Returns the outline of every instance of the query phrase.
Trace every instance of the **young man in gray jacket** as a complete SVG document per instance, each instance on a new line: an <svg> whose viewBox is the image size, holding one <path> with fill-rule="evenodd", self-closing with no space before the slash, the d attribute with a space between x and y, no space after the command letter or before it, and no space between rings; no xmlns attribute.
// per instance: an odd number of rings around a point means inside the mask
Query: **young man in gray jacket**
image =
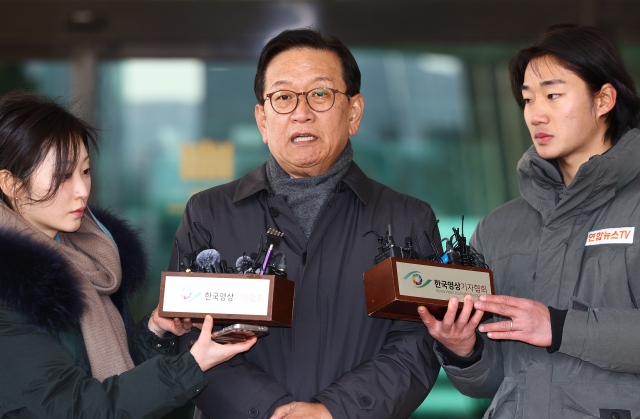
<svg viewBox="0 0 640 419"><path fill-rule="evenodd" d="M593 27L564 25L550 28L533 45L521 51L511 62L510 71L514 96L524 110L524 116L534 143L518 163L521 197L495 210L481 222L470 241L475 251L483 254L494 275L497 295L482 297L474 304L470 296L466 296L460 317L454 318L459 302L453 299L443 322L436 321L423 307L418 311L435 340L436 354L453 384L464 394L474 397L494 397L485 418L640 418L640 237L635 235L635 228L640 226L640 133L638 129L640 102L631 77L614 45ZM494 322L478 324L484 312L495 313Z"/></svg>

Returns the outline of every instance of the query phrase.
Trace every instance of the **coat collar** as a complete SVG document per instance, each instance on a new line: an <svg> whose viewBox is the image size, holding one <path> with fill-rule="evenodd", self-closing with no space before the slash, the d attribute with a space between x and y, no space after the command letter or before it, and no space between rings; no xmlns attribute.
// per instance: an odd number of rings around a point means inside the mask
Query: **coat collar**
<svg viewBox="0 0 640 419"><path fill-rule="evenodd" d="M77 326L85 306L78 284L84 279L76 277L69 265L68 260L59 253L54 243L38 243L21 233L4 226L0 228L0 267L0 305L8 307L25 316L27 320L39 329L52 333L60 333ZM147 274L147 259L137 232L126 223L107 211L91 207L91 208L96 218L100 220L112 235L117 244L121 262L123 277L120 289L110 297L120 310L126 303L126 297L143 289Z"/></svg>
<svg viewBox="0 0 640 419"><path fill-rule="evenodd" d="M553 163L540 157L533 146L523 155L518 165L518 171L520 182L520 190L523 197L532 207L539 211L546 222L569 215L593 212L612 199L618 190L622 188L640 174L640 167L637 163L640 159L640 130L632 128L605 154L592 156L589 160L581 165L573 181L569 186L565 186L559 171Z"/></svg>
<svg viewBox="0 0 640 419"><path fill-rule="evenodd" d="M270 191L270 188L266 173L266 163L264 163L241 178L238 183L232 202L235 203L242 200L263 190ZM371 195L372 186L371 181L357 165L353 160L349 170L341 182L352 190L359 199L366 205Z"/></svg>

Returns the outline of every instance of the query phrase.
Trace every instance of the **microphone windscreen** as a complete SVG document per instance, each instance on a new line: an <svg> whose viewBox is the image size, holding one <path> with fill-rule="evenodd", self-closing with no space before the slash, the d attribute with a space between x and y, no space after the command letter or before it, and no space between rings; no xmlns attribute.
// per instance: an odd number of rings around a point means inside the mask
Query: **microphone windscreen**
<svg viewBox="0 0 640 419"><path fill-rule="evenodd" d="M236 269L241 270L244 266L251 265L255 262L247 255L243 255L237 259L235 266L236 266Z"/></svg>
<svg viewBox="0 0 640 419"><path fill-rule="evenodd" d="M218 261L220 257L218 252L213 249L207 249L202 251L198 254L196 258L196 262L201 269L206 269L211 267L216 257L217 257Z"/></svg>
<svg viewBox="0 0 640 419"><path fill-rule="evenodd" d="M253 263L253 261L250 257L246 255L241 255L236 262L236 269L240 269L242 266L243 265L247 263Z"/></svg>

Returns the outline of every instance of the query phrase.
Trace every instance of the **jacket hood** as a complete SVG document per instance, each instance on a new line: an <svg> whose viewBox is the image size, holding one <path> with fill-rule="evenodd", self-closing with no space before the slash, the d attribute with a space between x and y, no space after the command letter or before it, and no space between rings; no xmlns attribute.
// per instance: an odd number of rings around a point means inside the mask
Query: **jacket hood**
<svg viewBox="0 0 640 419"><path fill-rule="evenodd" d="M589 213L594 211L612 199L618 190L622 188L640 174L640 165L636 162L640 161L640 129L628 130L619 141L604 154L592 156L589 160L581 165L572 182L568 187L564 185L560 172L553 163L540 157L533 146L526 151L518 164L518 172L520 184L520 191L524 199L541 214L546 223L563 216L584 212Z"/></svg>
<svg viewBox="0 0 640 419"><path fill-rule="evenodd" d="M85 306L78 284L82 279L74 275L67 261L55 248L54 243L50 245L36 242L22 233L16 232L4 227L0 227L0 304L10 307L23 315L39 329L52 333L60 333L77 326ZM139 292L144 286L147 274L147 260L140 238L133 228L106 210L90 207L94 215L114 237L120 255L123 277L120 289L110 297L121 311L127 296Z"/></svg>

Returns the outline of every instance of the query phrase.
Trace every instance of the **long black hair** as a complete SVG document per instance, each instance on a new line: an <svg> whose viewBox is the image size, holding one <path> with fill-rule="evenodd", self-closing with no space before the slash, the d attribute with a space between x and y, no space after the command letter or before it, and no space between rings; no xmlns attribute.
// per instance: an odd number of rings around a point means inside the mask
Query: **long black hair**
<svg viewBox="0 0 640 419"><path fill-rule="evenodd" d="M37 201L45 201L53 198L62 184L67 178L67 174L75 168L78 162L81 143L85 146L87 152L97 147L97 139L95 129L54 101L29 93L19 91L7 94L0 99L0 170L8 170L16 182L18 192L30 195L31 189L31 177L50 151L55 150L56 159L53 177L48 193ZM14 208L6 192L14 194L16 191L3 191L2 198L9 207Z"/></svg>
<svg viewBox="0 0 640 419"><path fill-rule="evenodd" d="M610 39L594 27L579 25L564 24L551 26L536 39L532 45L520 51L510 62L510 75L512 92L520 107L524 108L522 89L525 71L531 60L546 56L555 58L559 65L572 72L583 80L592 95L600 91L604 84L609 83L615 88L617 95L615 107L604 117L607 128L605 138L615 144L627 129L637 127L640 121L640 99L637 94L635 84L618 50Z"/></svg>

